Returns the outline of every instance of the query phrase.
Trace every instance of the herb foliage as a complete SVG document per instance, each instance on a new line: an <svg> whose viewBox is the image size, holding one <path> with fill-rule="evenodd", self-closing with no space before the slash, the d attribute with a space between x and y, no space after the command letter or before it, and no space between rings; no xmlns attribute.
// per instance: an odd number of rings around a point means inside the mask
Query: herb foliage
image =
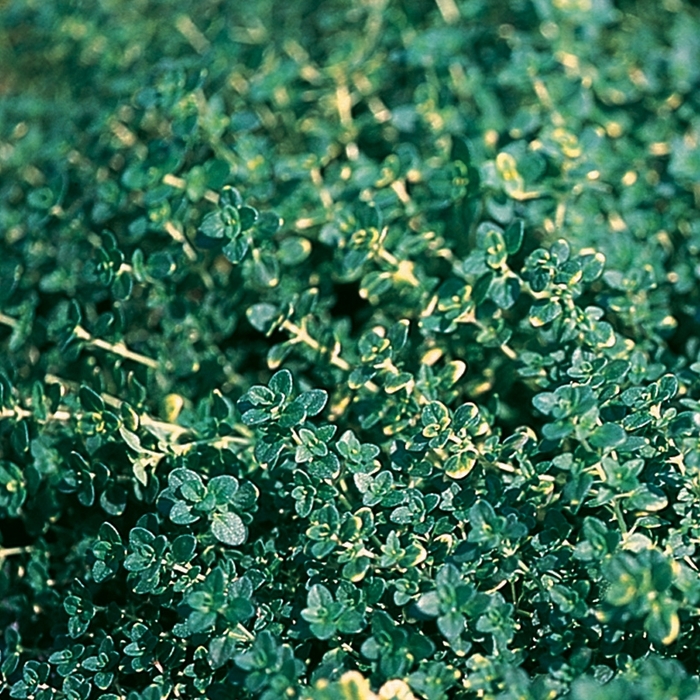
<svg viewBox="0 0 700 700"><path fill-rule="evenodd" d="M0 371L0 686L3 697L43 700L157 700L163 698L350 700L699 699L700 581L695 557L700 521L700 225L697 215L700 174L700 13L684 0L650 4L605 0L236 2L39 3L5 0L0 31Z"/></svg>

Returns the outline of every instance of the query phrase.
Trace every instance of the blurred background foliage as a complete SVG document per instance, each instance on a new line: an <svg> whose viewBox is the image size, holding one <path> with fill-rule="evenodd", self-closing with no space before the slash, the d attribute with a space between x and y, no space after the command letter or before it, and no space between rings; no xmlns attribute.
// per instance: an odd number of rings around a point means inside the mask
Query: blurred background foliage
<svg viewBox="0 0 700 700"><path fill-rule="evenodd" d="M125 328L148 308L149 328L157 324L164 285L187 291L178 296L179 317L197 308L194 333L211 350L198 360L241 369L264 350L257 339L249 345L227 342L243 307L240 290L232 291L229 309L209 304L207 287L195 289L171 248L173 227L193 241L207 191L235 184L255 206L272 208L310 241L336 241L333 231L345 205L356 198L377 203L387 224L400 220L429 229L459 256L473 247L476 223L484 216L503 224L521 216L527 225L525 253L563 235L576 250L601 250L613 270L601 284L620 328L664 342L676 351L696 352L699 225L692 215L699 197L698 96L700 18L692 5L675 0L653 5L602 0L357 2L234 3L201 2L174 8L167 2L40 2L4 0L0 42L0 130L0 219L7 253L1 263L3 305L28 304L43 318L54 318L68 298L76 298L96 321L110 294L94 281L99 232L108 227L125 246L127 264L137 247L156 272L137 296L116 305ZM180 377L193 374L186 333L166 329L142 343L160 344L181 363ZM347 315L369 313L350 288L333 283L327 295L342 296ZM287 243L290 256L305 254L307 242ZM173 257L174 274L159 274L159 265ZM206 375L218 386L224 378L219 369ZM229 271L222 262L213 272L225 281ZM325 254L314 245L314 261Z"/></svg>

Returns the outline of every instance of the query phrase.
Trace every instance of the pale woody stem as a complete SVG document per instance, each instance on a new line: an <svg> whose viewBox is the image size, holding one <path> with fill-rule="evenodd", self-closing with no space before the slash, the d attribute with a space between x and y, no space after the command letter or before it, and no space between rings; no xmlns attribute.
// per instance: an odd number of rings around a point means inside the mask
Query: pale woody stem
<svg viewBox="0 0 700 700"><path fill-rule="evenodd" d="M7 557L14 556L20 554L31 552L32 548L31 546L27 546L23 547L17 547L0 549L0 561Z"/></svg>
<svg viewBox="0 0 700 700"><path fill-rule="evenodd" d="M613 499L613 511L622 535L625 536L628 532L628 528L625 521L619 501L617 499Z"/></svg>
<svg viewBox="0 0 700 700"><path fill-rule="evenodd" d="M151 358L145 356L130 350L122 343L112 344L100 339L93 338L87 331L80 326L77 326L74 332L77 337L85 342L89 345L120 356L127 359L137 362L153 369L159 369L159 363Z"/></svg>
<svg viewBox="0 0 700 700"><path fill-rule="evenodd" d="M139 416L139 422L145 427L150 426L160 431L170 433L174 440L186 433L190 432L188 429L176 424L156 420L144 413ZM45 378L46 382L58 383L72 390L77 390L79 384L64 379L55 375L47 374ZM105 403L118 411L124 402L121 399L102 392L101 397ZM72 416L66 412L57 412L60 413L65 413L68 419ZM58 415L54 413L52 417Z"/></svg>
<svg viewBox="0 0 700 700"><path fill-rule="evenodd" d="M18 407L13 408L0 409L0 420L13 418L20 420L31 417L32 413L25 409ZM47 416L46 421L41 421L39 422L58 421L69 421L73 416L69 411L59 410Z"/></svg>
<svg viewBox="0 0 700 700"><path fill-rule="evenodd" d="M159 369L159 363L155 360L130 350L122 343L112 344L100 339L93 338L87 331L80 326L77 326L74 331L75 335L89 345L106 351L155 369ZM0 312L0 323L14 329L19 326L19 321Z"/></svg>
<svg viewBox="0 0 700 700"><path fill-rule="evenodd" d="M162 180L163 183L174 188L183 190L187 188L187 184L186 180L172 174L166 174ZM204 199L213 203L217 204L219 200L219 195L215 192L211 190L206 190L204 194Z"/></svg>
<svg viewBox="0 0 700 700"><path fill-rule="evenodd" d="M167 221L164 225L165 230L175 241L183 246L183 250L188 258L188 259L192 261L196 260L197 256L196 252L189 243L182 232L177 228L173 222Z"/></svg>
<svg viewBox="0 0 700 700"><path fill-rule="evenodd" d="M460 13L459 8L453 0L436 0L436 3L444 21L449 24L453 24L460 19Z"/></svg>
<svg viewBox="0 0 700 700"><path fill-rule="evenodd" d="M19 322L15 319L5 315L5 314L0 313L0 323L14 329L19 326Z"/></svg>
<svg viewBox="0 0 700 700"><path fill-rule="evenodd" d="M320 353L324 350L318 341L311 337L306 330L287 320L284 322L282 327L292 335L300 342L305 344L312 349ZM348 372L351 370L350 366L343 358L336 356L331 356L330 362L338 368Z"/></svg>
<svg viewBox="0 0 700 700"><path fill-rule="evenodd" d="M321 353L325 350L320 343L309 335L305 328L300 327L290 321L286 320L281 326L292 335L299 342L303 343L315 351ZM346 372L350 372L351 368L348 362L342 358L336 355L331 355L329 360L332 365ZM375 393L379 391L379 387L372 381L369 381L364 384L369 390Z"/></svg>

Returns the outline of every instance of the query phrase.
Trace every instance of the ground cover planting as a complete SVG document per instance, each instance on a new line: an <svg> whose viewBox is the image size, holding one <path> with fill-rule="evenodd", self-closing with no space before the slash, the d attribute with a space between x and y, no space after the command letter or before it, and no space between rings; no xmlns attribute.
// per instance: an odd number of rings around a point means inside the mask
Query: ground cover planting
<svg viewBox="0 0 700 700"><path fill-rule="evenodd" d="M692 3L595 0L342 0L161 2L0 0L0 673L0 697L36 700L452 700L700 700L700 582L696 552L700 530L700 13Z"/></svg>

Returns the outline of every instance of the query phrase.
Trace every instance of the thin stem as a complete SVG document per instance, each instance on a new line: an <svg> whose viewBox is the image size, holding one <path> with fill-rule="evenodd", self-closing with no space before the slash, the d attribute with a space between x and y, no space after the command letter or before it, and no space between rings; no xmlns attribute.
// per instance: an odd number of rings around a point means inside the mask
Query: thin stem
<svg viewBox="0 0 700 700"><path fill-rule="evenodd" d="M359 150L357 145L353 138L355 130L352 114L352 97L347 85L344 80L340 80L336 87L336 104L340 122L342 127L346 130L350 138L346 145L346 154L349 160L354 161L359 157Z"/></svg>
<svg viewBox="0 0 700 700"><path fill-rule="evenodd" d="M333 206L333 199L329 189L325 185L319 168L316 167L311 169L310 173L311 179L318 193L322 203L326 209L331 209Z"/></svg>
<svg viewBox="0 0 700 700"><path fill-rule="evenodd" d="M390 187L394 191L401 202L405 205L410 203L411 201L410 195L408 193L405 185L405 181L402 179L400 180L396 180L392 183Z"/></svg>
<svg viewBox="0 0 700 700"><path fill-rule="evenodd" d="M291 334L297 342L301 342L320 354L322 354L326 351L317 340L311 337L303 326L298 326L289 320L285 320L281 327ZM351 367L348 362L336 354L331 353L329 360L332 365L346 372L351 372ZM379 392L379 388L373 381L368 381L364 385L373 392Z"/></svg>
<svg viewBox="0 0 700 700"><path fill-rule="evenodd" d="M214 438L189 442L180 444L170 444L169 446L175 454L179 455L184 454L194 447L208 445L218 449L223 449L231 445L239 445L243 447L247 447L251 445L251 441L248 437L234 436L218 436Z"/></svg>
<svg viewBox="0 0 700 700"><path fill-rule="evenodd" d="M499 345L500 350L511 360L516 360L518 356L516 352L506 343L502 343L504 344ZM481 322L474 317L471 321L480 329L486 332L487 327Z"/></svg>
<svg viewBox="0 0 700 700"><path fill-rule="evenodd" d="M341 492L338 495L338 501L344 505L348 512L353 513L353 506L346 495Z"/></svg>
<svg viewBox="0 0 700 700"><path fill-rule="evenodd" d="M207 37L200 30L189 16L183 14L178 17L175 22L175 26L196 52L201 55L205 54L210 49L211 45Z"/></svg>
<svg viewBox="0 0 700 700"><path fill-rule="evenodd" d="M517 354L508 344L504 343L499 346L499 347L504 354L511 360L517 360Z"/></svg>
<svg viewBox="0 0 700 700"><path fill-rule="evenodd" d="M325 349L320 344L320 343L309 335L305 328L298 326L287 319L282 325L284 329L294 336L296 340L306 345L316 352L323 353ZM330 360L331 364L338 368L348 372L351 371L350 365L342 358L336 355L331 355Z"/></svg>
<svg viewBox="0 0 700 700"><path fill-rule="evenodd" d="M20 547L6 548L0 549L0 560L1 560L7 557L25 553L33 551L31 546L23 546L25 547Z"/></svg>
<svg viewBox="0 0 700 700"><path fill-rule="evenodd" d="M497 461L494 463L497 468L503 471L510 473L515 473L516 469L511 465L504 462Z"/></svg>
<svg viewBox="0 0 700 700"><path fill-rule="evenodd" d="M162 180L163 183L174 188L183 190L187 188L187 184L186 180L172 174L166 174ZM203 198L212 203L217 204L219 201L219 195L215 192L211 190L206 190Z"/></svg>
<svg viewBox="0 0 700 700"><path fill-rule="evenodd" d="M15 419L20 420L28 418L34 414L30 411L17 406L9 410L8 408L0 410L0 419ZM73 416L70 412L63 410L59 410L47 416L47 418L38 422L47 423L51 421L60 421L65 422L70 420Z"/></svg>
<svg viewBox="0 0 700 700"><path fill-rule="evenodd" d="M77 337L85 342L92 347L96 347L155 369L160 367L159 363L153 359L132 351L127 348L124 343L120 343L112 344L100 339L93 338L82 326L76 326L74 332ZM0 313L0 323L14 329L19 326L19 321L7 315Z"/></svg>
<svg viewBox="0 0 700 700"><path fill-rule="evenodd" d="M158 432L170 433L173 439L177 440L183 434L190 432L188 428L172 423L165 422L157 420L145 413L139 415L139 421L142 426L152 428ZM45 381L53 383L58 383L75 392L79 387L78 383L67 380L52 374L46 374ZM119 411L124 401L107 393L101 393L100 396L106 404ZM61 413L61 420L68 420L74 416L66 411L61 411L51 415L51 419ZM19 417L25 417L32 414L21 409L23 415Z"/></svg>
<svg viewBox="0 0 700 700"><path fill-rule="evenodd" d="M237 623L235 630L247 640L252 642L256 640L255 636L240 623Z"/></svg>
<svg viewBox="0 0 700 700"><path fill-rule="evenodd" d="M436 3L444 21L449 24L453 24L460 19L460 13L459 8L453 0L436 0Z"/></svg>
<svg viewBox="0 0 700 700"><path fill-rule="evenodd" d="M206 444L219 448L223 448L230 444L249 446L252 435L247 427L240 425L234 425L233 428L239 432L241 436L222 436L180 444L175 442L168 442L168 446L178 454L183 454L193 447ZM177 440L183 435L192 431L190 429L177 424L158 420L145 413L138 415L140 425L155 432L168 434L173 441ZM53 383L58 383L76 392L80 385L51 374L46 374L45 381ZM0 411L0 417L16 417L23 418L31 416L31 412L18 408ZM107 393L101 393L100 396L107 405L117 410L121 408L124 401ZM67 411L57 411L46 419L48 420L70 420L74 415Z"/></svg>
<svg viewBox="0 0 700 700"><path fill-rule="evenodd" d="M8 326L14 329L19 326L19 322L15 319L8 316L4 314L0 313L0 324Z"/></svg>
<svg viewBox="0 0 700 700"><path fill-rule="evenodd" d="M85 342L92 347L96 347L144 365L153 369L159 369L159 363L153 359L132 351L127 348L124 343L119 343L113 344L100 339L94 338L81 326L76 326L74 332L77 337Z"/></svg>
<svg viewBox="0 0 700 700"><path fill-rule="evenodd" d="M189 243L182 232L177 227L173 222L168 221L163 225L166 231L176 242L181 244L186 255L189 260L193 261L197 259L197 255L196 252Z"/></svg>
<svg viewBox="0 0 700 700"><path fill-rule="evenodd" d="M172 567L174 571L184 574L188 574L193 567L189 564L185 566L178 564L174 564ZM205 574L199 573L195 579L198 582L203 582L206 578Z"/></svg>
<svg viewBox="0 0 700 700"><path fill-rule="evenodd" d="M613 508L616 519L620 528L621 533L623 537L628 534L629 531L624 518L620 505L619 501L617 499L613 499Z"/></svg>
<svg viewBox="0 0 700 700"><path fill-rule="evenodd" d="M413 272L415 264L412 260L404 260L400 261L382 246L377 251L378 257L391 265L394 269L393 276L396 281L403 281L415 287L420 286L420 282L415 276Z"/></svg>
<svg viewBox="0 0 700 700"><path fill-rule="evenodd" d="M563 118L556 108L543 80L535 75L534 69L529 71L533 89L538 99L545 109L546 109L551 113L552 119L552 123L556 126L562 126L564 122Z"/></svg>

